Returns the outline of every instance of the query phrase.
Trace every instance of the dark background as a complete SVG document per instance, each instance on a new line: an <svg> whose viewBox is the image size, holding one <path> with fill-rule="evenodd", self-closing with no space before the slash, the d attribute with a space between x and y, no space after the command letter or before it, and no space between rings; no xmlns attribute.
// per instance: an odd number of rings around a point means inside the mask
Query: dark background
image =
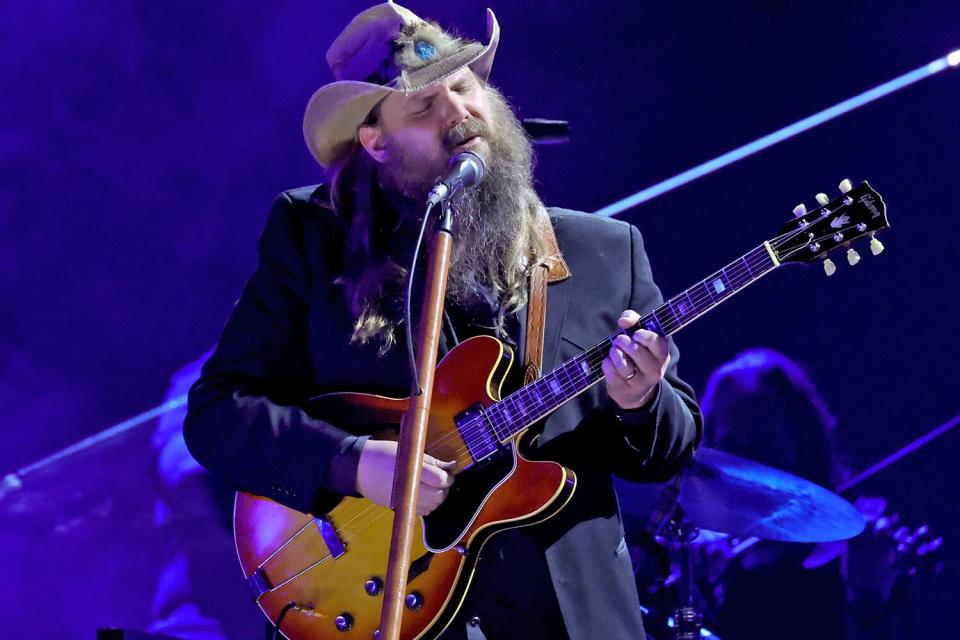
<svg viewBox="0 0 960 640"><path fill-rule="evenodd" d="M304 146L299 126L309 94L331 79L323 55L338 32L367 2L5 2L0 27L0 374L0 473L12 471L159 402L173 372L211 346L255 261L255 243L274 194L324 177ZM797 202L811 203L819 190L834 196L841 178L868 179L886 200L892 223L883 255L874 259L863 243L861 265L850 269L840 253L838 274L827 280L819 266L780 270L682 333L680 373L700 390L712 368L751 345L778 348L806 365L839 419L840 434L856 471L958 413L957 275L960 72L951 69L621 215L643 231L658 282L668 297L776 233ZM571 143L540 148L537 178L546 203L589 211L960 48L960 4L953 2L807 2L493 2L503 31L492 78L524 117L563 118L572 123ZM960 507L954 498L958 434L950 434L865 484L863 490L885 496L910 524L928 521L947 538L947 572L923 589L922 618L931 637L946 637L953 625L936 617L960 591ZM411 2L414 12L483 39L485 2ZM134 474L122 478L126 491L144 481ZM128 608L117 618L138 619Z"/></svg>

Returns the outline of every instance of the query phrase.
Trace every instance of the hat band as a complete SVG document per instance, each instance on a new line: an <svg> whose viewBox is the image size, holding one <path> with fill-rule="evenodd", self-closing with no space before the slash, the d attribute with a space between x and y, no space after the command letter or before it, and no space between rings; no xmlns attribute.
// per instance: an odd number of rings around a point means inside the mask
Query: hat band
<svg viewBox="0 0 960 640"><path fill-rule="evenodd" d="M480 57L486 49L481 43L468 43L452 54L413 70L401 70L389 60L385 60L381 67L369 75L364 81L405 92L414 92L422 89L449 76L461 68L470 64Z"/></svg>

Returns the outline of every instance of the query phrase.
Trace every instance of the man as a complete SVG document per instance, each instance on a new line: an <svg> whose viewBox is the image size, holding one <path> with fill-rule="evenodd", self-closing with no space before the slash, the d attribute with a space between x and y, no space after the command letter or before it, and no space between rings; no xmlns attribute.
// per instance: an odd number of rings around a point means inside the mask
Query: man
<svg viewBox="0 0 960 640"><path fill-rule="evenodd" d="M638 231L627 224L543 206L532 186L530 145L504 98L487 83L500 29L489 11L487 45L459 40L394 3L385 3L358 14L331 46L326 58L337 81L319 89L308 105L303 128L309 149L332 176L330 185L289 191L278 197L260 241L260 264L237 303L218 346L191 393L185 436L198 461L239 487L305 512L323 512L342 495L362 495L382 505L389 501L396 446L352 432L350 424L330 424L302 410L308 398L324 392L349 390L403 397L411 388L402 329L402 290L425 197L451 155L467 148L485 157L488 175L481 184L454 196L454 241L441 352L472 335L492 334L524 353L530 273L541 264L549 265L543 367L548 371L661 303ZM677 352L670 339L639 329L618 337L603 365L604 380L551 414L531 454L555 460L576 471L577 488L568 506L544 524L497 534L483 549L469 594L443 637L500 638L643 638L642 622L610 473L637 480L668 478L693 451L700 434L700 417L691 389L676 376ZM417 509L426 514L442 503L454 479L448 461L426 456Z"/></svg>

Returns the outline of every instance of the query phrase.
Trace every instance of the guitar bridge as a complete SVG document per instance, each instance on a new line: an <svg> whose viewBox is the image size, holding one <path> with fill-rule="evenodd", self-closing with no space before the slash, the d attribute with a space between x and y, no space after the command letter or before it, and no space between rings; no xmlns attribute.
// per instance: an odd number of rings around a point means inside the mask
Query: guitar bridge
<svg viewBox="0 0 960 640"><path fill-rule="evenodd" d="M321 536L331 555L335 559L341 557L345 552L345 545L340 539L334 527L330 521L323 518L315 518L314 521L319 531Z"/></svg>

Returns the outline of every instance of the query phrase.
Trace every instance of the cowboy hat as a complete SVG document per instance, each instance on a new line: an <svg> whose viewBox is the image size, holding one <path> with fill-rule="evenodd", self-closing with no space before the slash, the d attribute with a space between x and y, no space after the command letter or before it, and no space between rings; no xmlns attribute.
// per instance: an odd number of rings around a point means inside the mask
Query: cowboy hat
<svg viewBox="0 0 960 640"><path fill-rule="evenodd" d="M392 2L387 2L368 9L357 15L338 36L327 52L326 59L335 79L315 92L308 103L304 119L303 130L307 146L321 166L328 167L355 143L358 129L379 102L392 93L409 93L418 91L455 73L466 66L484 80L488 78L499 39L499 26L492 10L487 10L487 45L452 37L434 24L425 21L406 8Z"/></svg>

